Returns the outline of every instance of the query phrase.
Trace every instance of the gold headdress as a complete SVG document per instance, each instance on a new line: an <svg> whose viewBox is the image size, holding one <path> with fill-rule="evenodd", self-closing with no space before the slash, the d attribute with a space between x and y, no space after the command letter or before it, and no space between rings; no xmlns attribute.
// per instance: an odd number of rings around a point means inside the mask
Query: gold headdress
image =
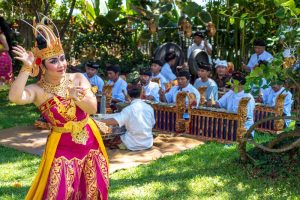
<svg viewBox="0 0 300 200"><path fill-rule="evenodd" d="M36 41L35 43L35 47L31 49L36 59L39 58L42 60L47 59L54 56L64 53L59 36L57 37L51 28L47 25L43 23L43 22L48 21L48 18L45 17L42 19L42 23L38 23L35 25L34 23L34 35L36 39L39 35L42 36L45 40L47 44L46 48L40 49L38 48L37 43ZM49 21L55 26L53 22L51 20Z"/></svg>
<svg viewBox="0 0 300 200"><path fill-rule="evenodd" d="M34 46L31 50L35 58L34 65L35 65L32 73L31 72L31 76L37 76L39 71L39 67L43 59L44 60L64 53L57 29L55 25L48 17L44 16L40 23L35 23L34 21L33 26L31 26L28 22L24 21L25 22L33 28L33 32L36 39L41 38L45 44L43 48L39 47L38 41L35 41L35 45ZM55 34L48 24L50 22L51 22L55 28L57 32L58 37Z"/></svg>

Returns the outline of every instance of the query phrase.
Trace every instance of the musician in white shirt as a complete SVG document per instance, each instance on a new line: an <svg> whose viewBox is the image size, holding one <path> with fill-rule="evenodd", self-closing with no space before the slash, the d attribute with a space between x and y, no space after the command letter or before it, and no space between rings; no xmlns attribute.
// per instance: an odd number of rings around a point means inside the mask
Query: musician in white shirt
<svg viewBox="0 0 300 200"><path fill-rule="evenodd" d="M104 82L97 74L99 66L98 64L91 62L87 62L85 67L86 71L83 75L87 78L92 86L97 86L97 92L100 93L101 93L104 85Z"/></svg>
<svg viewBox="0 0 300 200"><path fill-rule="evenodd" d="M111 85L113 86L112 91L112 103L125 102L125 97L124 92L127 93L127 82L122 79L119 75L120 73L120 67L116 66L110 66L106 68L107 74L109 80L107 83L107 85Z"/></svg>
<svg viewBox="0 0 300 200"><path fill-rule="evenodd" d="M243 69L247 71L252 71L255 67L259 66L259 64L263 61L265 61L269 63L272 61L273 57L270 53L265 50L266 46L266 43L262 40L256 40L254 43L254 47L255 53L251 55L250 59L247 65L246 66L243 62L242 65Z"/></svg>
<svg viewBox="0 0 300 200"><path fill-rule="evenodd" d="M165 59L166 63L162 66L161 73L166 79L169 82L173 81L176 79L176 75L173 72L171 68L171 66L174 66L176 61L176 53L174 52L168 52L167 54L166 52Z"/></svg>
<svg viewBox="0 0 300 200"><path fill-rule="evenodd" d="M282 85L276 84L264 90L263 91L262 98L263 104L274 107L276 103L276 98L281 94L286 94L286 96L284 102L284 106L283 110L284 116L291 116L291 110L293 101L291 92L287 91ZM291 121L290 119L286 119L285 122L285 126L288 127Z"/></svg>
<svg viewBox="0 0 300 200"><path fill-rule="evenodd" d="M140 73L140 81L143 88L143 92L141 96L143 100L144 99L152 101L159 102L159 91L160 89L158 83L152 82L151 79L151 75L152 75L150 71L146 70L145 70Z"/></svg>
<svg viewBox="0 0 300 200"><path fill-rule="evenodd" d="M212 50L212 45L209 43L208 43L207 39L204 39L204 35L200 32L195 32L194 35L194 43L188 48L188 52L187 56L188 60L194 50L198 49L203 50L208 54L209 58L209 63L212 64L211 60Z"/></svg>
<svg viewBox="0 0 300 200"><path fill-rule="evenodd" d="M147 149L151 148L153 145L153 138L152 129L155 124L154 111L152 107L140 99L139 99L141 91L140 89L135 88L128 91L128 93L132 100L129 106L125 107L120 113L113 114L112 118L104 119L100 121L110 125L114 125L125 126L126 130L126 133L120 136L121 141L126 148L130 150L135 151Z"/></svg>
<svg viewBox="0 0 300 200"><path fill-rule="evenodd" d="M247 119L244 126L247 131L254 123L254 115L255 101L253 97L250 93L245 93L243 87L243 86L246 82L245 76L238 72L234 72L232 75L232 79L238 81L239 83L238 88L238 92L236 93L232 90L231 90L226 93L218 100L214 106L219 108L223 108L231 112L237 113L240 100L244 97L249 97L250 99L247 105ZM254 132L251 132L252 136L254 137Z"/></svg>
<svg viewBox="0 0 300 200"><path fill-rule="evenodd" d="M160 99L162 102L175 103L176 103L176 97L178 93L178 92L182 91L191 93L195 94L196 98L196 105L194 106L198 106L200 101L200 94L196 88L192 86L189 82L191 77L190 73L187 71L180 71L177 76L178 84L177 86L173 86L170 90L170 91L166 93L162 90L160 90ZM188 104L188 99L187 102Z"/></svg>
<svg viewBox="0 0 300 200"><path fill-rule="evenodd" d="M163 65L161 61L159 60L156 60L152 61L151 67L152 77L151 77L152 79L157 78L160 80L160 86L164 91L165 89L165 83L169 83L168 82L164 76L160 73L162 65Z"/></svg>

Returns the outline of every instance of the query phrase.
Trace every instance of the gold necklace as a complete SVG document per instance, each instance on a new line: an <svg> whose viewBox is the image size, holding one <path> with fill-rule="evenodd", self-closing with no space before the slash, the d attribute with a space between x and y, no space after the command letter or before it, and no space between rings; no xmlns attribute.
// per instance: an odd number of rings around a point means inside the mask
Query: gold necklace
<svg viewBox="0 0 300 200"><path fill-rule="evenodd" d="M44 76L42 76L38 83L39 86L44 89L45 92L49 93L65 98L68 96L68 87L71 83L71 80L70 80L68 75L65 75L62 82L56 85L50 83L45 80Z"/></svg>

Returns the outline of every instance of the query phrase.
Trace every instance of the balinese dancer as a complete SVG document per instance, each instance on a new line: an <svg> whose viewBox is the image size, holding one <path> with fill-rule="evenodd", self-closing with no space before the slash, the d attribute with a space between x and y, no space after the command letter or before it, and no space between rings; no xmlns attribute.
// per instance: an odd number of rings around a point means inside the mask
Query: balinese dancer
<svg viewBox="0 0 300 200"><path fill-rule="evenodd" d="M10 28L6 22L5 21L3 17L0 17L0 84L3 80L5 83L9 83L13 80L12 61L9 53L11 50L11 44L12 40L10 36Z"/></svg>
<svg viewBox="0 0 300 200"><path fill-rule="evenodd" d="M15 58L23 62L23 66L18 76L12 85L9 94L9 100L18 104L27 104L34 103L39 109L44 117L51 125L51 133L48 137L46 146L38 172L28 193L26 199L30 200L51 199L108 199L108 189L109 185L108 170L108 159L99 130L96 124L88 115L96 113L97 107L97 103L96 98L92 92L90 82L80 73L70 74L66 73L67 63L60 39L54 33L48 26L43 23L37 23L34 28L34 33L36 40L35 46L30 53L20 46L13 47L13 52L17 55ZM40 80L36 83L25 86L29 76L36 76L40 69L42 74Z"/></svg>

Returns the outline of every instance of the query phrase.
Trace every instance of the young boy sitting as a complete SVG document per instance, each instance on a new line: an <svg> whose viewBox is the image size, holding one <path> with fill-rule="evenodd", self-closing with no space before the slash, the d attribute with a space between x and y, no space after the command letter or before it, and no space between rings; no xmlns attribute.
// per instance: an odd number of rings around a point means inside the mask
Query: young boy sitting
<svg viewBox="0 0 300 200"><path fill-rule="evenodd" d="M286 94L285 100L284 101L284 105L283 112L285 116L291 116L291 109L293 101L291 92L287 91L282 85L276 84L272 86L264 90L263 89L262 98L262 103L266 105L274 107L276 102L276 98L281 94ZM291 121L292 120L286 119L285 122L285 126L288 127Z"/></svg>
<svg viewBox="0 0 300 200"><path fill-rule="evenodd" d="M114 139L114 143L120 148L126 148L130 150L135 151L147 149L151 148L153 145L153 138L152 129L155 123L154 112L153 108L149 105L140 99L141 90L138 88L133 88L127 92L132 100L129 106L125 107L120 113L113 114L111 118L100 120L108 126L112 125L114 126L118 125L120 127L125 126L126 130L126 133Z"/></svg>
<svg viewBox="0 0 300 200"><path fill-rule="evenodd" d="M194 86L197 90L200 87L207 87L206 91L205 96L206 101L218 100L218 88L216 82L210 78L209 77L211 70L211 65L207 63L198 63L198 67L197 73L199 78L195 80Z"/></svg>
<svg viewBox="0 0 300 200"><path fill-rule="evenodd" d="M254 116L255 101L253 97L250 93L245 93L243 87L246 82L244 75L239 72L234 72L232 75L232 80L236 80L239 82L238 87L238 92L236 93L232 90L231 90L226 93L218 100L214 106L216 107L223 108L229 111L236 113L238 112L238 108L240 100L244 97L249 97L250 99L247 105L247 119L244 126L247 131L253 124L254 122ZM254 132L252 132L252 137L254 137Z"/></svg>

